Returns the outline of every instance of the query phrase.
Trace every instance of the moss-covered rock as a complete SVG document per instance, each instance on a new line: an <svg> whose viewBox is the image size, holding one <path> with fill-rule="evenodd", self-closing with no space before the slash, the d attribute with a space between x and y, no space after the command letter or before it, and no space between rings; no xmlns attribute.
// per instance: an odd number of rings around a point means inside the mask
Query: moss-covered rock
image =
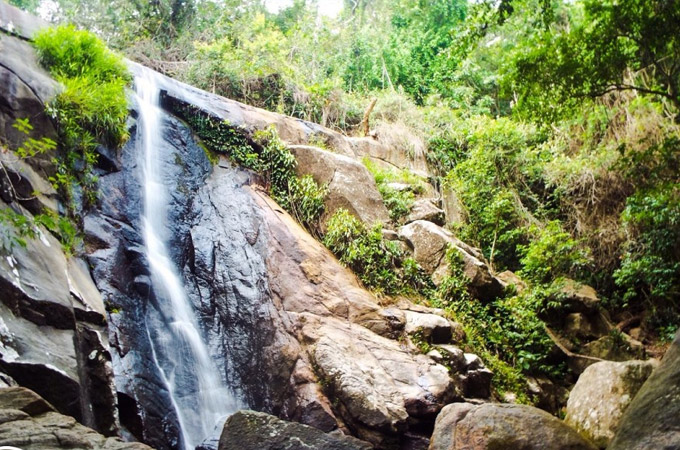
<svg viewBox="0 0 680 450"><path fill-rule="evenodd" d="M608 449L613 450L672 449L680 449L680 331L662 360L661 364L651 375L640 389L621 419L619 430Z"/></svg>
<svg viewBox="0 0 680 450"><path fill-rule="evenodd" d="M583 372L571 393L567 405L566 422L593 441L598 446L605 448L613 438L623 414L637 392L659 362L651 361L632 361L622 362L604 361L592 365Z"/></svg>

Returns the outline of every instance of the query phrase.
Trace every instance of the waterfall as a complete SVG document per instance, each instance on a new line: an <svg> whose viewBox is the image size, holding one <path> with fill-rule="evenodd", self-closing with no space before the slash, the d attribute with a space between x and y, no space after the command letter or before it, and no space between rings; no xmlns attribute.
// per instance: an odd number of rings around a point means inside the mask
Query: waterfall
<svg viewBox="0 0 680 450"><path fill-rule="evenodd" d="M158 74L150 70L144 69L137 71L135 83L139 104L139 135L143 193L143 204L142 221L145 249L151 275L152 286L159 306L164 328L148 330L153 349L153 357L165 382L178 418L181 435L181 446L186 450L192 450L205 439L218 437L225 419L239 407L237 401L213 362L200 330L194 307L189 300L177 268L170 257L167 244L169 232L167 224L169 205L169 193L173 188L173 181L163 174L163 154L162 120L164 113L159 104Z"/></svg>

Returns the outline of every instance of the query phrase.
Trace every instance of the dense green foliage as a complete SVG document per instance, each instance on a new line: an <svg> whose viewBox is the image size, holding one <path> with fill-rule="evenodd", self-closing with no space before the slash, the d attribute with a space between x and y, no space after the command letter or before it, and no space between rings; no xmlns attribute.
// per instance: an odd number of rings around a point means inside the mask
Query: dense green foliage
<svg viewBox="0 0 680 450"><path fill-rule="evenodd" d="M399 223L409 213L414 201L416 194L423 194L426 182L416 175L407 170L381 169L373 162L369 158L364 158L363 163L374 177L378 190L382 197L383 201L389 212L391 220L395 223Z"/></svg>
<svg viewBox="0 0 680 450"><path fill-rule="evenodd" d="M74 187L82 189L85 201L93 204L96 200L96 177L93 170L97 160L96 147L101 144L117 147L127 138L126 122L128 111L125 87L131 79L121 58L113 53L91 32L77 30L72 26L61 26L43 30L35 36L34 42L40 61L65 88L48 106L48 111L57 122L59 135L60 155L54 160L58 171L52 179L53 183L63 191L69 201L74 201Z"/></svg>
<svg viewBox="0 0 680 450"><path fill-rule="evenodd" d="M402 293L411 294L425 294L433 288L432 282L419 265L411 258L407 258L397 242L384 240L382 234L382 224L377 224L370 229L346 210L340 209L326 222L327 230L322 241L340 260L344 264L355 272L366 286L378 292L390 295Z"/></svg>

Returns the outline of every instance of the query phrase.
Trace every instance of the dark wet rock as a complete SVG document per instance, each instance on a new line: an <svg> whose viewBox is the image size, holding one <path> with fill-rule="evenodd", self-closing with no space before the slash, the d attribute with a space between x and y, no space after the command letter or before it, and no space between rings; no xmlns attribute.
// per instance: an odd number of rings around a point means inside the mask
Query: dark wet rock
<svg viewBox="0 0 680 450"><path fill-rule="evenodd" d="M321 450L370 450L372 446L355 438L334 434L327 434L315 428L292 422L287 422L270 415L254 411L242 410L230 416L225 425L219 443L219 450L229 450L237 448L243 450Z"/></svg>
<svg viewBox="0 0 680 450"><path fill-rule="evenodd" d="M608 449L615 450L670 449L680 449L680 424L677 419L680 415L680 331L664 356L659 366L652 373L635 396L620 421L618 431Z"/></svg>
<svg viewBox="0 0 680 450"><path fill-rule="evenodd" d="M454 403L444 408L437 418L429 449L434 450L493 450L497 449L514 450L595 450L594 446L575 431L558 419L539 409L524 405L490 404L475 405L468 403Z"/></svg>
<svg viewBox="0 0 680 450"><path fill-rule="evenodd" d="M35 54L30 44L19 39L0 33L0 134L12 149L18 148L25 139L25 135L12 126L17 119L29 118L33 129L30 133L31 138L40 139L44 137L56 140L56 131L52 122L45 112L45 105L58 91L58 84L41 68L37 62ZM51 159L53 155L45 154L28 160L29 164L42 175L53 174L54 168ZM3 3L3 9L8 7Z"/></svg>
<svg viewBox="0 0 680 450"><path fill-rule="evenodd" d="M40 228L38 237L26 240L26 247L15 245L10 252L0 249L0 283L3 293L0 309L0 369L13 378L18 384L32 389L44 397L62 412L97 427L102 433L115 434L118 428L110 369L104 324L104 307L100 296L82 262L65 256L59 242L46 230ZM79 365L92 350L86 337L93 334L101 337L97 348L101 357L91 360L87 367ZM94 407L90 399L97 399L98 405ZM23 210L24 215L31 215Z"/></svg>

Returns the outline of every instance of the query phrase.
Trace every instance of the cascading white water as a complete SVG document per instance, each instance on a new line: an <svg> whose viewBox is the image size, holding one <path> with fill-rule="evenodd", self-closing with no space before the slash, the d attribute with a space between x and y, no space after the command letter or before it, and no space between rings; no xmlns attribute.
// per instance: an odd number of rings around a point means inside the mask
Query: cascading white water
<svg viewBox="0 0 680 450"><path fill-rule="evenodd" d="M226 386L213 362L200 332L196 315L167 248L168 230L166 223L169 205L167 194L172 187L172 181L163 176L160 150L162 146L162 111L159 105L159 90L156 72L144 68L135 77L136 90L139 101L139 114L143 175L142 179L144 207L142 217L144 239L154 292L162 309L162 313L168 329L161 332L151 332L154 357L166 384L178 417L183 447L192 450L206 438L214 436L227 416L238 408L238 404L230 390Z"/></svg>

